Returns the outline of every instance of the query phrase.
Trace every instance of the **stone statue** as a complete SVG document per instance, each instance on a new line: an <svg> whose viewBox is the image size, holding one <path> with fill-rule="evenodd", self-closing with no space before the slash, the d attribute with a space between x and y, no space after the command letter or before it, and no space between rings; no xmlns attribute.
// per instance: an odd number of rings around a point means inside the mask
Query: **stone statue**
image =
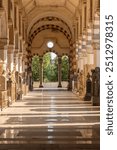
<svg viewBox="0 0 117 150"><path fill-rule="evenodd" d="M92 71L92 93L93 101L93 105L99 105L100 103L100 69L101 68L97 67L93 70Z"/></svg>

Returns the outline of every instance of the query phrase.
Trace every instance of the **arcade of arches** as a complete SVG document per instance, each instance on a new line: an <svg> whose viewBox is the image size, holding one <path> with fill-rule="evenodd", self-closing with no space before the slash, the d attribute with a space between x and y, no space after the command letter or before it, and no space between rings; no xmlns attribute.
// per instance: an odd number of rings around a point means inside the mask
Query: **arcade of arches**
<svg viewBox="0 0 117 150"><path fill-rule="evenodd" d="M10 106L12 104L17 103L17 101L24 98L30 91L34 92L33 86L32 73L32 59L35 55L39 57L40 72L40 76L39 87L43 87L43 59L44 55L48 52L53 52L57 54L58 60L58 90L62 89L61 86L61 59L64 55L68 56L69 60L69 69L68 90L77 95L78 99L77 101L81 100L85 102L90 101L92 106L100 106L100 78L100 63L99 59L100 55L100 1L98 0L0 0L0 104L1 110L6 107Z"/></svg>

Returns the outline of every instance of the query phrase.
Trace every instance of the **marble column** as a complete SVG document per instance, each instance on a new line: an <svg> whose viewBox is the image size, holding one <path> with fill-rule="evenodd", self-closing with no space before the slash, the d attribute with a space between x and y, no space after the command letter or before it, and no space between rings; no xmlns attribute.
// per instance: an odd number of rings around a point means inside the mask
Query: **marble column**
<svg viewBox="0 0 117 150"><path fill-rule="evenodd" d="M19 50L15 49L14 54L14 63L15 71L19 72L18 71L18 51Z"/></svg>
<svg viewBox="0 0 117 150"><path fill-rule="evenodd" d="M7 82L8 86L7 87L8 92L9 104L15 101L16 99L16 88L15 75L14 60L14 45L8 45L7 49L8 47L7 61L7 69L8 67L10 77L8 81Z"/></svg>
<svg viewBox="0 0 117 150"><path fill-rule="evenodd" d="M8 106L7 89L7 70L6 72L7 68L6 70L7 66L6 68L7 64L7 47L4 47L4 41L0 40L1 44L0 42L0 107L2 111L2 108L6 107L7 106Z"/></svg>
<svg viewBox="0 0 117 150"><path fill-rule="evenodd" d="M100 44L99 43L95 43L94 46L94 61L95 67L100 67Z"/></svg>
<svg viewBox="0 0 117 150"><path fill-rule="evenodd" d="M94 63L95 67L94 65L95 69L93 70L92 71L92 101L93 105L100 105L100 18L99 5L99 1L96 2L98 2L97 5L97 12L95 13L94 24L94 28L93 32L94 30L93 41L94 57Z"/></svg>
<svg viewBox="0 0 117 150"><path fill-rule="evenodd" d="M78 65L79 71L83 70L84 64L83 56L82 52L79 52L78 55L79 59L78 57L79 62Z"/></svg>
<svg viewBox="0 0 117 150"><path fill-rule="evenodd" d="M19 81L18 74L19 76L18 71L18 49L15 48L14 55L14 71L15 85L15 99L17 99L17 96L18 90Z"/></svg>
<svg viewBox="0 0 117 150"><path fill-rule="evenodd" d="M18 56L18 64L19 68L18 69L19 73L22 73L22 67L23 69L22 64L23 53L19 53Z"/></svg>
<svg viewBox="0 0 117 150"><path fill-rule="evenodd" d="M32 91L33 89L33 85L32 74L32 70L30 66L30 70L28 74L29 78L29 90Z"/></svg>
<svg viewBox="0 0 117 150"><path fill-rule="evenodd" d="M83 96L84 94L84 57L83 52L79 52L79 70L78 81L79 87L78 92L79 90L79 96Z"/></svg>
<svg viewBox="0 0 117 150"><path fill-rule="evenodd" d="M62 75L61 73L62 69L61 71L62 65L61 67L62 63L61 57L58 57L58 87L61 88L62 87L61 82Z"/></svg>
<svg viewBox="0 0 117 150"><path fill-rule="evenodd" d="M93 29L94 27L93 32L93 43L94 55L94 59L95 67L100 67L100 59L99 61L100 55L100 14L98 11L95 13L94 24Z"/></svg>
<svg viewBox="0 0 117 150"><path fill-rule="evenodd" d="M8 61L7 66L10 72L11 71L12 72L13 71L14 57L14 45L9 45L8 48L7 63Z"/></svg>
<svg viewBox="0 0 117 150"><path fill-rule="evenodd" d="M22 77L23 69L22 71L23 67L22 65L24 64L22 64L23 54L21 51L18 56L19 70L19 91L20 99L22 99Z"/></svg>
<svg viewBox="0 0 117 150"><path fill-rule="evenodd" d="M40 57L39 59L40 67L39 65L40 69L39 67L40 71L40 83L39 87L42 88L43 86L43 57Z"/></svg>
<svg viewBox="0 0 117 150"><path fill-rule="evenodd" d="M26 62L25 63L26 56L23 52L22 65L23 63L22 67L23 65L22 69L22 73L23 71L22 76L22 87L23 95L26 95L26 72L27 72L25 64ZM24 51L25 51L25 50L24 49Z"/></svg>
<svg viewBox="0 0 117 150"><path fill-rule="evenodd" d="M91 69L95 68L94 67L94 53L92 44L93 38L92 36L93 30L92 22L90 22L87 29L87 57L88 61L87 66L88 71L87 69L88 72L86 73L91 73Z"/></svg>

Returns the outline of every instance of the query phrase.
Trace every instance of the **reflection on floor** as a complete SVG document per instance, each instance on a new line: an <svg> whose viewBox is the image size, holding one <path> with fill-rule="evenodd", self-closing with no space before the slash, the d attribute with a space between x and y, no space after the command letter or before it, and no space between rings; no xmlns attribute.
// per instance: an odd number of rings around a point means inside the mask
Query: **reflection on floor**
<svg viewBox="0 0 117 150"><path fill-rule="evenodd" d="M31 92L22 100L15 103L8 108L0 112L0 150L58 150L99 150L100 138L99 117L100 119L99 109L101 109L97 106L91 106L91 102L85 102L80 100L71 92L66 91L48 90L36 90Z"/></svg>

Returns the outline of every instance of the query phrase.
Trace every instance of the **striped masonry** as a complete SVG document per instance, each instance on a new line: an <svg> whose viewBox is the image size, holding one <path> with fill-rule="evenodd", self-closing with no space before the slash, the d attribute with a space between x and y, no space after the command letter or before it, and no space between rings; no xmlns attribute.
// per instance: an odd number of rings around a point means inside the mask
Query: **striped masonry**
<svg viewBox="0 0 117 150"><path fill-rule="evenodd" d="M84 32L82 36L82 51L85 52L86 50L86 33Z"/></svg>
<svg viewBox="0 0 117 150"><path fill-rule="evenodd" d="M90 25L87 30L87 41L86 46L87 44L87 49L91 49L92 45L92 29Z"/></svg>
<svg viewBox="0 0 117 150"><path fill-rule="evenodd" d="M82 41L83 40L79 39L78 52L81 52L82 48Z"/></svg>
<svg viewBox="0 0 117 150"><path fill-rule="evenodd" d="M100 18L99 14L96 13L94 19L94 26L93 35L93 39L94 43L99 43L100 37Z"/></svg>

